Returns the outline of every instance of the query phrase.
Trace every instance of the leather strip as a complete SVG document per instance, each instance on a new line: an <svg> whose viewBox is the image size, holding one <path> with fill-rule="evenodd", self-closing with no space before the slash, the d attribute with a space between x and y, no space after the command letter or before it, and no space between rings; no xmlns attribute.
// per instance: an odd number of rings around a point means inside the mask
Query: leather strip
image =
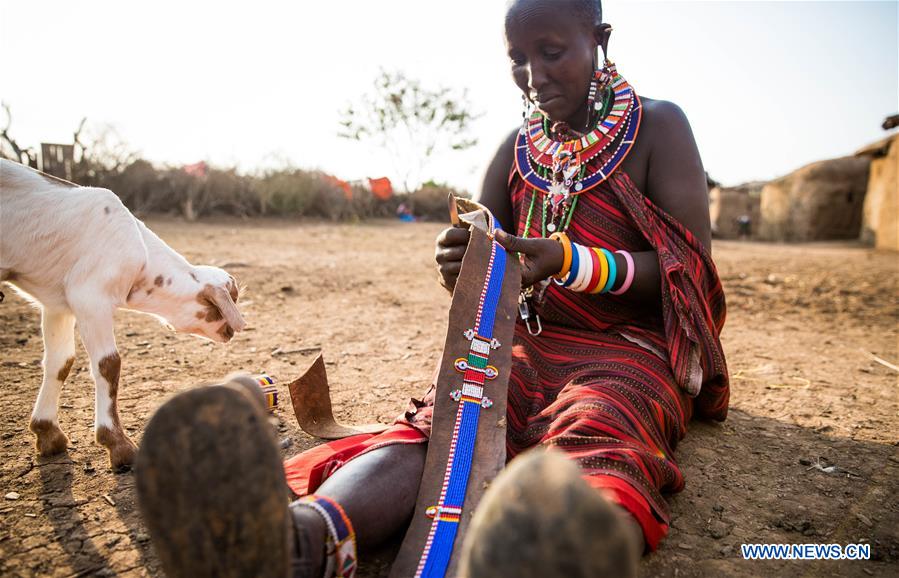
<svg viewBox="0 0 899 578"><path fill-rule="evenodd" d="M477 312L483 290L493 239L484 230L472 225L471 235L453 296L444 350L437 382L432 428L424 472L412 521L391 571L391 577L405 578L416 574L434 522L428 514L439 504L446 477L446 471L459 405L450 394L464 386L464 378L456 368L456 359L468 355L473 343L465 335L466 330L477 327ZM481 411L471 465L450 557L445 569L445 576L455 576L463 537L475 510L488 485L505 465L505 454L507 393L518 295L520 290L520 272L518 260L507 255L493 326L493 336L502 346L490 352L489 364L497 369L497 377L483 382L483 395L493 401L492 407ZM469 219L460 214L461 221L469 223L482 222L493 223L493 218ZM455 515L455 510L447 515Z"/></svg>
<svg viewBox="0 0 899 578"><path fill-rule="evenodd" d="M320 354L306 372L288 386L295 415L300 426L303 431L318 438L329 440L339 439L364 433L379 433L389 428L386 424L372 424L349 426L338 423L333 414L332 404L323 356Z"/></svg>

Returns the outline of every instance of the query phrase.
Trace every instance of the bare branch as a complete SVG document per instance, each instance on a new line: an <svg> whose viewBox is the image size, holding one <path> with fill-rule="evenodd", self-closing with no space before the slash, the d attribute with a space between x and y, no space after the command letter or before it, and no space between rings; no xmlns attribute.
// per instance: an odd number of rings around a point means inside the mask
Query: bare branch
<svg viewBox="0 0 899 578"><path fill-rule="evenodd" d="M6 126L0 132L0 136L12 149L15 156L15 160L28 166L37 168L36 156L34 152L31 148L22 149L14 139L9 135L9 131L12 121L10 106L4 102L2 107L6 113L7 119Z"/></svg>

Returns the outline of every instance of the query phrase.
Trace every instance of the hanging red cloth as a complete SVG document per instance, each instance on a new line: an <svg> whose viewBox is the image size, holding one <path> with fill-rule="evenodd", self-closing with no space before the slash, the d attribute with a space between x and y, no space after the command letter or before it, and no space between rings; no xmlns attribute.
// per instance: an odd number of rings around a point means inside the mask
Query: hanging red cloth
<svg viewBox="0 0 899 578"><path fill-rule="evenodd" d="M371 190L374 196L382 200L389 200L392 196L394 191L390 180L386 177L369 179Z"/></svg>

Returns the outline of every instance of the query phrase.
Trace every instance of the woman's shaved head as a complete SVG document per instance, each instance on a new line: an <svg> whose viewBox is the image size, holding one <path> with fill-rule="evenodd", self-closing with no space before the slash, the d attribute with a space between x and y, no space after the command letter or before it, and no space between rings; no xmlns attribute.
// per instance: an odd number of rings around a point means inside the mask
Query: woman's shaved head
<svg viewBox="0 0 899 578"><path fill-rule="evenodd" d="M520 9L527 11L532 10L539 5L547 5L555 9L561 8L563 6L576 14L586 25L593 26L598 25L602 23L602 9L601 0L511 0L507 3L506 22L516 12Z"/></svg>
<svg viewBox="0 0 899 578"><path fill-rule="evenodd" d="M587 98L591 80L607 49L611 26L602 23L601 0L511 0L505 19L506 46L510 61L513 79L527 99L552 121L566 121L572 126L580 127L588 123L590 114L587 103Z"/></svg>

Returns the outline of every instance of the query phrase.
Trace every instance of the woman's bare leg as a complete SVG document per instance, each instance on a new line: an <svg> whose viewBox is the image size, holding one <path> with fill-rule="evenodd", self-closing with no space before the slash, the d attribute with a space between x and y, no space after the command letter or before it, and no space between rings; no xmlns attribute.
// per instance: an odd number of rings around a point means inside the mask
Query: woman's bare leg
<svg viewBox="0 0 899 578"><path fill-rule="evenodd" d="M376 449L349 462L332 475L315 491L316 495L327 497L337 502L344 510L354 527L358 546L362 549L371 549L383 543L407 525L413 513L424 468L427 444L399 444ZM323 520L317 513L309 508L293 505L291 509L297 524L304 528L308 536L310 552L319 553L313 558L312 575L319 576L323 570L326 530Z"/></svg>

